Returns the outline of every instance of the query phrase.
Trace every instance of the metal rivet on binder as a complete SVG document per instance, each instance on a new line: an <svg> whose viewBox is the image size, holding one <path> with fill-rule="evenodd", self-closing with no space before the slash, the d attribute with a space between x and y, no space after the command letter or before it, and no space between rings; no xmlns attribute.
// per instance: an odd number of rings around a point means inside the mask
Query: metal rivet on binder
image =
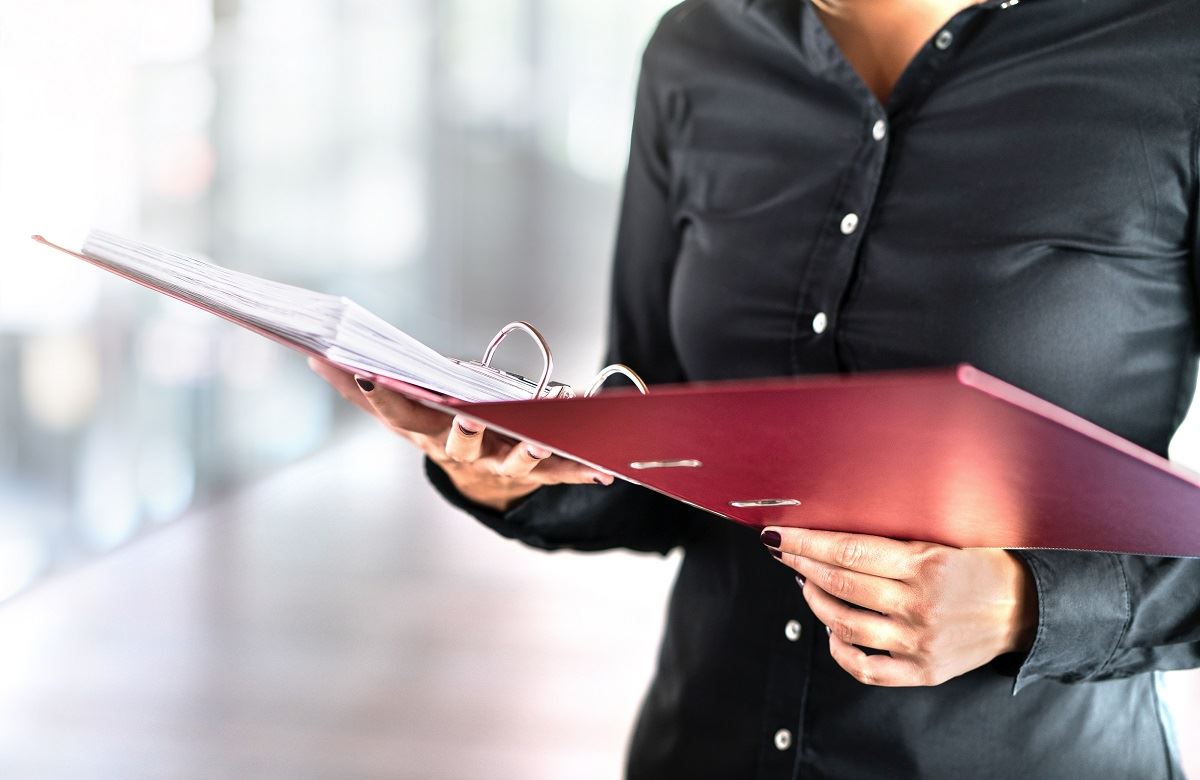
<svg viewBox="0 0 1200 780"><path fill-rule="evenodd" d="M636 461L629 464L630 468L637 470L668 468L698 468L702 466L701 461L693 459L678 459L674 460Z"/></svg>
<svg viewBox="0 0 1200 780"><path fill-rule="evenodd" d="M784 506L799 506L801 502L795 499L786 499L773 498L767 499L732 501L728 505L737 508L769 507Z"/></svg>

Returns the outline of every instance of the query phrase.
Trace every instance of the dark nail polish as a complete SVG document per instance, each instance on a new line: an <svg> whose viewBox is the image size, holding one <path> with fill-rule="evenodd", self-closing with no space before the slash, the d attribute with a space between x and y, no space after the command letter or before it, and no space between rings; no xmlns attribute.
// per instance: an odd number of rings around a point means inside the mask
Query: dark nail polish
<svg viewBox="0 0 1200 780"><path fill-rule="evenodd" d="M363 392L372 392L375 388L374 382L363 378L357 377L354 379Z"/></svg>
<svg viewBox="0 0 1200 780"><path fill-rule="evenodd" d="M769 552L771 556L777 560L781 560L783 554L780 550L773 548L769 548Z"/></svg>
<svg viewBox="0 0 1200 780"><path fill-rule="evenodd" d="M782 540L781 535L779 532L772 530L764 530L760 535L761 542L769 547L776 548L780 546Z"/></svg>
<svg viewBox="0 0 1200 780"><path fill-rule="evenodd" d="M825 630L827 634L827 636L831 636L832 634L832 629L828 626L824 626Z"/></svg>
<svg viewBox="0 0 1200 780"><path fill-rule="evenodd" d="M461 423L457 423L456 426L461 434L468 437L477 435L481 431L475 430L471 430L467 428Z"/></svg>
<svg viewBox="0 0 1200 780"><path fill-rule="evenodd" d="M797 575L795 579L799 587L803 589L805 587L806 581L804 577Z"/></svg>

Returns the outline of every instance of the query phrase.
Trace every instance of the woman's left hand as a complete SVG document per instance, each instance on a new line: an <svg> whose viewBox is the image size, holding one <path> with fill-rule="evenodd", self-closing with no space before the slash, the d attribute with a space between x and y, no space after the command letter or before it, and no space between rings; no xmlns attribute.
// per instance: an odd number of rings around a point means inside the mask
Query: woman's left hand
<svg viewBox="0 0 1200 780"><path fill-rule="evenodd" d="M1036 593L1026 566L1008 551L993 549L958 549L929 543L905 542L867 535L773 527L762 531L762 540L779 560L799 573L804 596L814 614L828 628L831 654L838 664L862 683L883 686L928 686L940 684L983 665L1004 653L1029 649L1037 625ZM857 646L888 652L870 655Z"/></svg>

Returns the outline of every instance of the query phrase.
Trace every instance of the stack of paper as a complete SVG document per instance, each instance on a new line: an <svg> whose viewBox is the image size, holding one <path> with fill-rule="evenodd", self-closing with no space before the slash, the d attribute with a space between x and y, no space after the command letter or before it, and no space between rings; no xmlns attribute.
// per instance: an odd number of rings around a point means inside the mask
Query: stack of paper
<svg viewBox="0 0 1200 780"><path fill-rule="evenodd" d="M520 377L497 371L489 371L448 358L349 300L240 273L203 260L127 239L104 231L93 230L83 246L83 254L112 269L144 281L194 303L241 320L303 346L343 366L367 374L391 377L450 397L472 402L529 399L535 387Z"/></svg>

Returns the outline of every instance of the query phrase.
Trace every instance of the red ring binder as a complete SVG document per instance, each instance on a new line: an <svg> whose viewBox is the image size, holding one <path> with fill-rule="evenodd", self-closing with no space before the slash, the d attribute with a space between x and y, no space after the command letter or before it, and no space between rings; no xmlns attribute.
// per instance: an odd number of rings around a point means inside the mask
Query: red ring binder
<svg viewBox="0 0 1200 780"><path fill-rule="evenodd" d="M663 386L651 393L632 369L617 364L602 369L583 398L550 379L553 364L549 346L529 322L511 322L488 344L482 364L445 358L364 311L354 312L361 326L386 330L436 377L461 378L463 386L518 400L463 401L442 389L415 382L412 366L362 365L366 359L336 345L340 320L330 347L322 347L319 318L303 320L316 330L289 329L289 318L260 316L252 305L225 306L204 287L206 269L189 257L150 248L145 258L137 254L140 245L106 234L94 234L114 250L111 258L69 250L34 235L34 240L184 302L450 414L466 414L499 431L723 517L752 526L785 525L922 540L960 547L1055 548L1200 558L1200 477L1048 402L967 365L942 370ZM544 369L537 383L489 365L500 342L515 329L530 333L544 354ZM285 286L211 266L223 285L242 283L278 292ZM287 288L341 312L350 302L313 292ZM607 378L620 372L636 386L596 394Z"/></svg>

